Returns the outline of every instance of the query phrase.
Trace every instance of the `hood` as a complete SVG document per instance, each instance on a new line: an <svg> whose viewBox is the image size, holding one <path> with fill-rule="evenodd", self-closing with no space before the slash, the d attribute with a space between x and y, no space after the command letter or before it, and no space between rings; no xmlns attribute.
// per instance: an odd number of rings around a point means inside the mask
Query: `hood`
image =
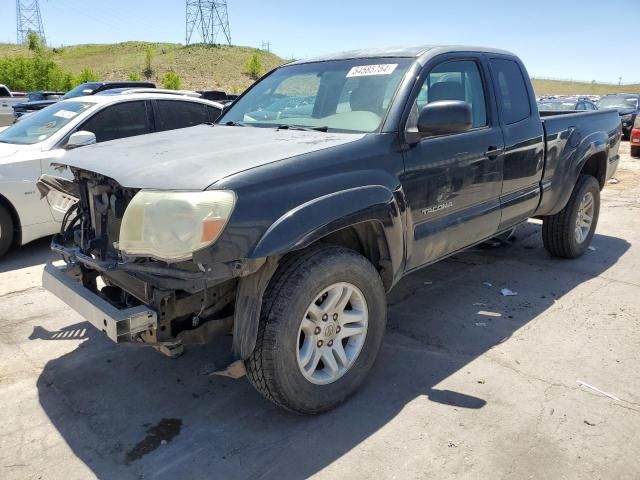
<svg viewBox="0 0 640 480"><path fill-rule="evenodd" d="M37 110L42 109L48 106L58 102L60 100L40 100L42 101L25 102L19 103L14 105L13 108L17 110Z"/></svg>
<svg viewBox="0 0 640 480"><path fill-rule="evenodd" d="M52 158L52 152L42 152L42 144L34 144L28 145L4 143L0 142L0 165L12 164L27 160L38 160L42 158ZM60 149L61 154L54 152L53 157L64 155L65 151Z"/></svg>
<svg viewBox="0 0 640 480"><path fill-rule="evenodd" d="M2 143L0 141L0 162L7 159L7 158L12 156L13 155L19 150L19 146L14 144ZM4 129L0 128L0 131Z"/></svg>
<svg viewBox="0 0 640 480"><path fill-rule="evenodd" d="M259 166L300 155L349 143L363 138L364 134L328 133L312 131L280 130L269 128L212 125L199 126L105 142L69 151L60 164L95 172L114 179L123 187L171 190L203 190L220 179Z"/></svg>

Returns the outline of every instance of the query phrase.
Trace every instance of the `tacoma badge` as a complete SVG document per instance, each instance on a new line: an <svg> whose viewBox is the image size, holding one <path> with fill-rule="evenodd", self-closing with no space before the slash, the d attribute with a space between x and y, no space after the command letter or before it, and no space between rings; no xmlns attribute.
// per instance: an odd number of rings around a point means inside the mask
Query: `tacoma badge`
<svg viewBox="0 0 640 480"><path fill-rule="evenodd" d="M432 206L422 210L423 215L428 215L451 207L453 206L453 202L452 201L448 201L448 202L441 203L434 206Z"/></svg>

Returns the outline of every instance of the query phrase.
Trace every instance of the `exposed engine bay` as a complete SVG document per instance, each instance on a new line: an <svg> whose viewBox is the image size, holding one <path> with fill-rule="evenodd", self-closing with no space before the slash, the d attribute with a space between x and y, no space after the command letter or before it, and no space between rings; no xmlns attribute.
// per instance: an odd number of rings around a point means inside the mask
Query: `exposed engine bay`
<svg viewBox="0 0 640 480"><path fill-rule="evenodd" d="M120 310L145 305L157 313L157 326L137 333L134 340L150 344L169 356L176 356L183 352L183 343L206 343L210 336L230 333L233 327L234 306L239 275L250 273L254 269L239 268L237 264L201 265L191 260L169 263L148 257L128 256L118 248L122 221L126 210L138 190L124 188L110 178L88 171L73 169L78 200L66 213L59 233L52 239L52 249L61 255L67 265L67 274L72 276L86 288ZM68 183L52 181L52 177L42 177L38 188L53 189L62 184L67 195L70 191Z"/></svg>

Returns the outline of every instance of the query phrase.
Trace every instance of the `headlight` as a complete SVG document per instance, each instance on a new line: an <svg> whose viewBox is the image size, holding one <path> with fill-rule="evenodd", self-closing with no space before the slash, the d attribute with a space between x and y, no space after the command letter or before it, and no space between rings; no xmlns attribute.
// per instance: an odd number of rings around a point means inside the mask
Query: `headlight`
<svg viewBox="0 0 640 480"><path fill-rule="evenodd" d="M180 192L140 190L133 198L126 209L121 225L118 248L127 255L136 256L148 256L169 262L176 262L186 260L192 257L192 253L214 243L222 232L230 216L235 204L235 194L229 191Z"/></svg>
<svg viewBox="0 0 640 480"><path fill-rule="evenodd" d="M630 121L632 119L633 115L631 114L626 114L621 117L623 121Z"/></svg>
<svg viewBox="0 0 640 480"><path fill-rule="evenodd" d="M640 129L640 114L638 114L634 123L634 128L639 129Z"/></svg>

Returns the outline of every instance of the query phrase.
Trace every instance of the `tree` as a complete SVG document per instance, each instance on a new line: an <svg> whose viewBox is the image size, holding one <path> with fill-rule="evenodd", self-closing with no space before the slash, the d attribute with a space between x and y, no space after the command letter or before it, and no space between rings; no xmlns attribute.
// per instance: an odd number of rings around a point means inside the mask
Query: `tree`
<svg viewBox="0 0 640 480"><path fill-rule="evenodd" d="M263 70L263 66L258 52L254 52L247 62L245 66L247 75L254 80L257 80L261 75Z"/></svg>
<svg viewBox="0 0 640 480"><path fill-rule="evenodd" d="M141 81L141 77L138 73L134 72L133 72L129 74L128 79L130 81Z"/></svg>
<svg viewBox="0 0 640 480"><path fill-rule="evenodd" d="M168 70L164 75L161 80L162 87L166 89L177 90L181 89L181 80L178 74L173 70Z"/></svg>
<svg viewBox="0 0 640 480"><path fill-rule="evenodd" d="M154 71L152 66L152 62L154 57L154 50L150 47L146 47L145 53L144 68L142 72L143 76L148 80L152 78Z"/></svg>
<svg viewBox="0 0 640 480"><path fill-rule="evenodd" d="M72 90L70 89L74 88L75 82L73 75L69 72L66 72L63 76L62 81L60 85L61 89L65 91Z"/></svg>
<svg viewBox="0 0 640 480"><path fill-rule="evenodd" d="M84 68L80 73L76 79L76 84L81 84L86 82L90 82L97 81L98 77L96 73L90 69L86 68Z"/></svg>
<svg viewBox="0 0 640 480"><path fill-rule="evenodd" d="M43 45L42 39L39 37L37 33L33 31L29 31L27 38L27 45L29 50L34 52L38 52L42 49Z"/></svg>
<svg viewBox="0 0 640 480"><path fill-rule="evenodd" d="M72 74L65 71L55 62L51 51L43 45L40 38L34 32L30 32L27 41L29 47L33 53L31 57L17 56L0 58L0 83L8 85L14 90L30 91L37 90L68 90L74 86L74 80Z"/></svg>

